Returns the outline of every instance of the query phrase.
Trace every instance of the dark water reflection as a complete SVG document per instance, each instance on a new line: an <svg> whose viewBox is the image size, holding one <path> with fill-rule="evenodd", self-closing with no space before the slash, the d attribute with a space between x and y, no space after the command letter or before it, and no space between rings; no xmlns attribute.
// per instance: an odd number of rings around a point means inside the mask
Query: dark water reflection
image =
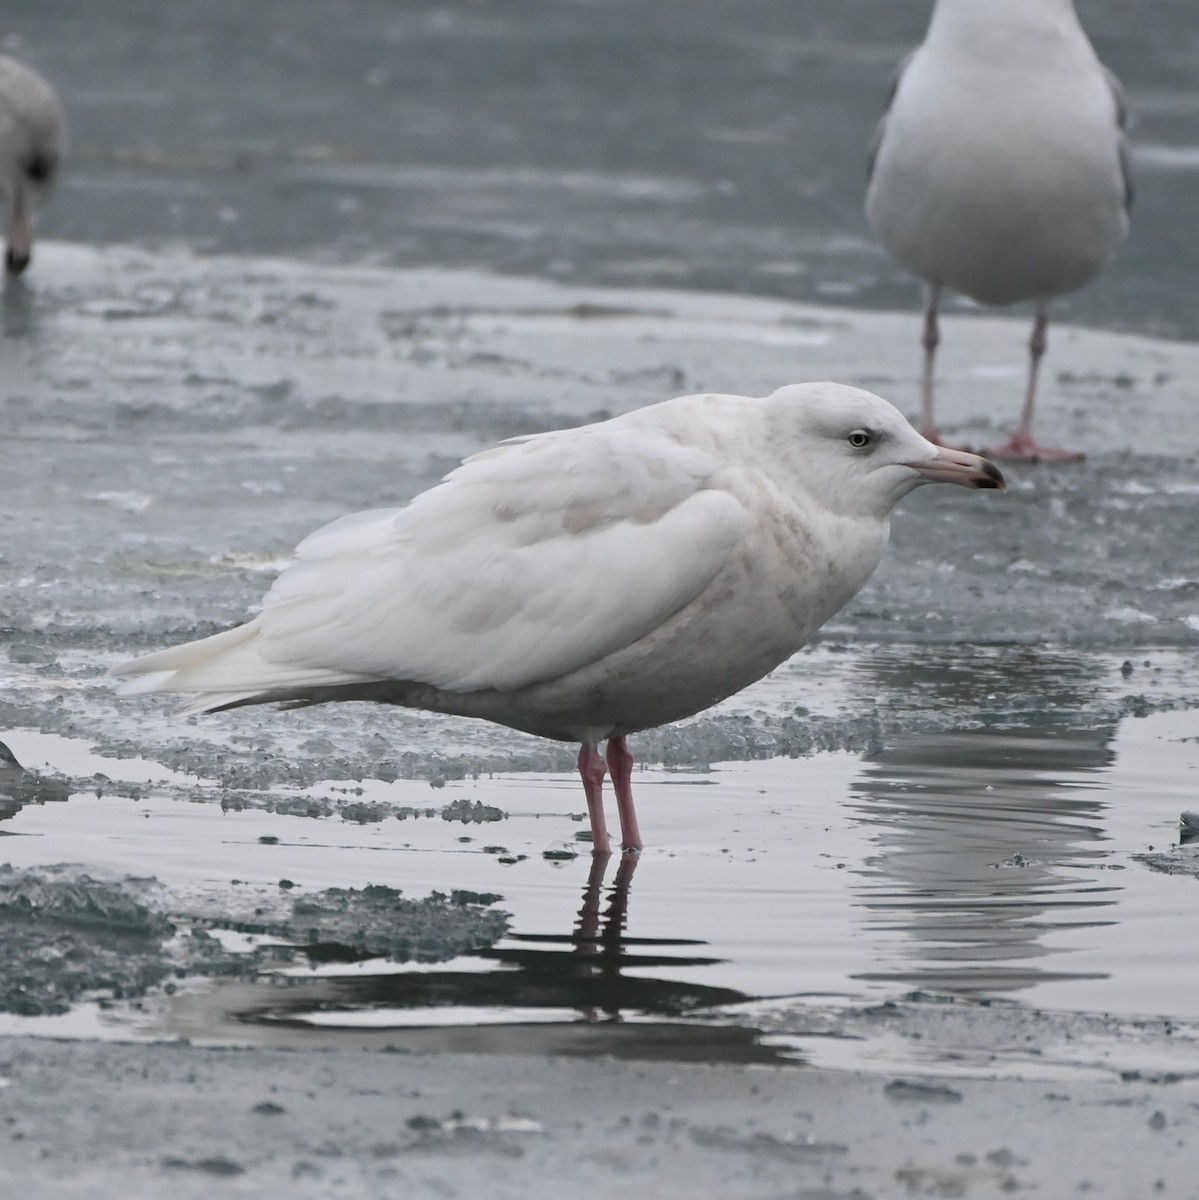
<svg viewBox="0 0 1199 1200"><path fill-rule="evenodd" d="M740 1002L748 997L733 989L698 986L638 975L638 971L713 965L720 960L695 954L694 950L674 953L664 951L706 945L699 939L634 938L627 933L629 892L638 860L622 856L610 889L601 887L609 863L603 858L593 858L576 925L568 936L514 933L497 947L479 952L479 957L496 961L514 969L499 976L525 1006L532 998L540 1005L573 1008L580 1019L620 1021L625 1011L641 1015L678 1016L697 1008Z"/></svg>
<svg viewBox="0 0 1199 1200"><path fill-rule="evenodd" d="M913 964L857 974L863 980L893 980L957 992L1013 991L1052 979L1093 977L1054 968L1033 961L1056 952L1043 943L1047 931L1109 924L1104 911L1115 903L1119 887L1096 881L1105 853L1097 775L1112 765L1114 725L1088 730L1049 726L989 732L962 731L911 737L868 759L851 801L864 825L871 827L875 849L859 872L858 903L869 911L869 928L902 931L912 940L906 954Z"/></svg>
<svg viewBox="0 0 1199 1200"><path fill-rule="evenodd" d="M463 957L496 962L501 970L469 970L462 959L444 969L405 971L331 979L284 991L272 988L227 1014L236 1021L296 1030L312 1029L314 1015L323 1029L338 1028L337 1013L377 1013L390 1046L423 1050L470 1048L473 1052L581 1054L678 1061L798 1062L794 1053L763 1045L754 1028L680 1021L688 1014L750 999L743 991L648 975L646 971L681 970L717 964L720 960L694 953L704 941L630 936L627 931L630 894L637 858L620 857L611 884L603 886L611 861L595 856L574 927L563 935L511 933L496 946ZM498 1024L474 1023L482 1012L520 1014ZM464 1014L441 1026L429 1010L454 1011Z"/></svg>

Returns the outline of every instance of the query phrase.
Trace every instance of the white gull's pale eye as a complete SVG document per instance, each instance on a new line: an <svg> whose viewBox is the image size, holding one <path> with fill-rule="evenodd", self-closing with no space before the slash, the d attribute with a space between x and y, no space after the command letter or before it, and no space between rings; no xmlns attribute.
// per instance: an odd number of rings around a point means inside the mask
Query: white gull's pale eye
<svg viewBox="0 0 1199 1200"><path fill-rule="evenodd" d="M872 433L868 430L864 429L857 429L850 433L847 438L848 444L855 449L862 450L870 446L874 440Z"/></svg>

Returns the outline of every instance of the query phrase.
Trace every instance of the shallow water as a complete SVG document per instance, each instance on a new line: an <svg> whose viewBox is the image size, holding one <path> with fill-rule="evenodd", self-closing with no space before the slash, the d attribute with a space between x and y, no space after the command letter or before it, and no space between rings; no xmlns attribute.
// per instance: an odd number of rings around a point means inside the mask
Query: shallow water
<svg viewBox="0 0 1199 1200"><path fill-rule="evenodd" d="M9 289L2 526L5 536L0 598L9 634L0 695L0 733L27 771L0 763L1 859L37 874L33 889L92 887L44 870L63 862L144 895L181 930L175 940L142 939L118 979L66 922L53 937L75 967L59 989L43 961L8 1029L115 1036L185 1035L200 1041L366 1041L409 1046L876 1064L920 1059L921 1069L999 1069L996 1030L973 1023L998 1005L1065 1015L1008 1060L1041 1071L1053 1040L1055 1070L1156 1061L1103 1027L1081 1039L1083 1012L1194 1021L1194 979L1184 954L1194 879L1155 872L1132 855L1173 845L1193 775L1187 706L1195 705L1199 583L1191 536L1197 433L1188 419L1199 349L1071 329L1058 353L1073 382L1058 383L1046 426L1091 451L1077 468L1012 470L1006 497L930 488L901 507L884 567L813 645L760 683L693 720L637 737L642 818L651 846L624 889L590 877L573 749L478 723L359 705L179 719L168 698L116 698L103 672L122 657L236 622L256 601L296 540L324 520L355 508L402 502L464 455L504 435L589 419L696 385L761 393L797 373L863 382L907 404L914 395L906 318L674 292L586 289L460 273L371 270L50 244L42 247L36 286ZM498 894L425 914L443 923L419 966L364 956L394 923L366 914L355 937L326 937L315 969L296 901L386 883L417 903L458 891ZM944 366L967 437L987 440L1003 429L1013 381L993 365L1015 338L1010 321L948 321L958 346ZM508 932L493 948L469 939L498 913ZM928 1026L942 1007L910 996L952 999L953 1030ZM0 927L28 948L29 928Z"/></svg>
<svg viewBox="0 0 1199 1200"><path fill-rule="evenodd" d="M80 789L20 808L2 825L4 858L18 868L82 861L98 877L154 874L175 923L245 929L246 913L277 905L283 878L300 893L386 883L414 896L457 889L498 895L494 906L511 916L507 934L493 946L440 964L403 964L324 949L258 965L237 982L191 979L175 997L84 1022L110 1036L186 1035L196 1041L307 1042L321 1036L372 1037L398 1047L625 1053L643 1057L824 1060L825 1044L809 1013L870 1005L911 994L1016 999L1041 1008L1199 1020L1199 961L1185 952L1194 918L1194 879L1152 871L1135 856L1177 845L1179 814L1193 804L1199 744L1194 714L1186 709L1074 727L1046 724L897 736L875 751L716 764L706 773L642 770L635 779L650 847L639 861L593 862L580 838L583 805L572 774L509 773L445 782L366 780L351 786L359 809L315 818L237 805L214 781L167 775L153 764L99 758L76 740L12 730L4 738L24 764L82 780L101 770L103 795ZM428 816L361 820L362 805L435 811L463 798L503 812L480 826ZM901 1049L855 1034L854 1057L902 1058ZM346 782L330 781L302 793L345 805ZM54 1022L7 1017L0 1028L56 1030ZM122 782L139 784L137 798L118 795ZM57 1028L80 1028L75 1014Z"/></svg>

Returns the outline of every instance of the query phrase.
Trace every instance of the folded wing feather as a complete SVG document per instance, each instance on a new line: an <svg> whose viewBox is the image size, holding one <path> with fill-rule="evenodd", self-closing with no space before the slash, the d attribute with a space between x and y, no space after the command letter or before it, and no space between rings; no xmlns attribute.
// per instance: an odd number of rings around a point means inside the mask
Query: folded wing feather
<svg viewBox="0 0 1199 1200"><path fill-rule="evenodd" d="M515 688L565 674L639 640L700 594L725 564L749 524L749 513L720 482L726 468L711 455L681 445L660 431L609 424L521 439L475 456L406 507L353 514L322 527L298 546L296 562L279 577L254 620L238 629L135 661L121 673L155 672L154 690L221 692L224 699L280 689L390 679L427 683L451 691Z"/></svg>

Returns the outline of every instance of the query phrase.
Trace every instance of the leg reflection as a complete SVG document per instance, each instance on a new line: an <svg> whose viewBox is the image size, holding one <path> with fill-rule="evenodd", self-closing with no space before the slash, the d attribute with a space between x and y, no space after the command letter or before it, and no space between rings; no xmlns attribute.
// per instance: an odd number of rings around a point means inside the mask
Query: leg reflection
<svg viewBox="0 0 1199 1200"><path fill-rule="evenodd" d="M603 883L610 855L593 854L588 878L572 939L576 955L589 960L579 968L599 984L598 991L613 997L619 994L619 981L624 955L624 937L627 924L629 889L640 856L636 852L621 854L606 910L601 913ZM582 1019L590 1022L621 1019L619 1005L610 1003L602 1006L584 1006L579 1011Z"/></svg>

